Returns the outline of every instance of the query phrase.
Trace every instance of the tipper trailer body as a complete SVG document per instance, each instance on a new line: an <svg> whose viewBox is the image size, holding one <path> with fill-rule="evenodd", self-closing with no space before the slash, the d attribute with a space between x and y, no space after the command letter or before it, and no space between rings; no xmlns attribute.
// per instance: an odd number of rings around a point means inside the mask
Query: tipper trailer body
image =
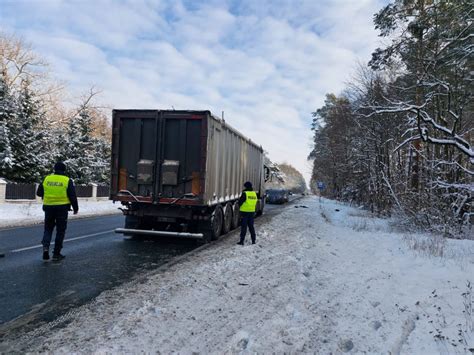
<svg viewBox="0 0 474 355"><path fill-rule="evenodd" d="M262 148L228 125L225 121L214 116L208 111L158 110L113 110L112 139L111 188L110 198L125 205L123 211L126 217L125 228L117 231L129 235L140 234L171 235L196 238L206 240L217 239L219 235L237 227L239 223L239 208L237 201L241 194L244 181L251 181L256 192L263 198L264 189L264 154ZM257 214L262 214L265 199L261 198L257 206Z"/></svg>

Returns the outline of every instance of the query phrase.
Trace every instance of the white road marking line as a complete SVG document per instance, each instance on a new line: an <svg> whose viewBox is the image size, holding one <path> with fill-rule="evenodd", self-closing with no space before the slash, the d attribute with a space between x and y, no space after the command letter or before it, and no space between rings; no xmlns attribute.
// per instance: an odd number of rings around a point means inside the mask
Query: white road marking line
<svg viewBox="0 0 474 355"><path fill-rule="evenodd" d="M91 234L77 237L64 240L64 243L77 240L88 238L92 237L106 234L115 232L114 231L114 229L108 231ZM38 248L42 248L43 247L40 243L40 245L37 245L29 247L22 248L10 251L11 253L15 253L29 250ZM54 242L52 242L51 245L54 245Z"/></svg>

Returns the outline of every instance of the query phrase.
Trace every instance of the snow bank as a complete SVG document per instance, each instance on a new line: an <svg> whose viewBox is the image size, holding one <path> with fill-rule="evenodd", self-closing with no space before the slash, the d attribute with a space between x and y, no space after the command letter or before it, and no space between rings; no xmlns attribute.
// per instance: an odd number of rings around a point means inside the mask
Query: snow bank
<svg viewBox="0 0 474 355"><path fill-rule="evenodd" d="M0 204L0 228L39 223L43 222L44 218L44 213L42 210L42 204L33 202L29 203L8 203ZM112 201L91 201L79 200L79 212L77 216L70 213L69 218L73 219L90 216L117 213L122 213L118 210L119 204L113 204Z"/></svg>
<svg viewBox="0 0 474 355"><path fill-rule="evenodd" d="M474 242L448 240L443 247L449 257L437 257L414 251L405 235L390 232L387 221L373 220L358 210L325 200L320 204L317 198L308 197L298 203L305 205L287 206L283 212L266 223L257 226L257 245L238 246L236 234L187 257L175 264L150 273L144 278L100 295L94 303L81 308L80 312L37 330L14 345L5 343L6 349L61 353L135 353L139 352L218 353L281 353L285 352L426 354L468 352L474 345L471 291L467 286L468 281L474 281Z"/></svg>

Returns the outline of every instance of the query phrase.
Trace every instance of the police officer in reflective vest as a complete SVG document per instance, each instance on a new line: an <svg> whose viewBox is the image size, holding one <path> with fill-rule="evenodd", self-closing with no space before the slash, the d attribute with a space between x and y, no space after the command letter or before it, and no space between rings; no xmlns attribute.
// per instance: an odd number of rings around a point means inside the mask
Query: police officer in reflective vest
<svg viewBox="0 0 474 355"><path fill-rule="evenodd" d="M252 244L256 244L256 235L254 227L254 219L258 197L257 193L253 190L251 182L247 181L244 185L244 190L239 200L240 211L241 217L241 224L240 241L236 244L244 245L245 235L246 237L247 226L249 230L251 235Z"/></svg>
<svg viewBox="0 0 474 355"><path fill-rule="evenodd" d="M44 233L42 241L43 249L43 260L49 260L49 249L54 228L56 227L56 235L53 254L53 260L61 260L65 257L60 253L63 245L67 224L68 213L72 205L74 215L78 213L79 208L73 181L65 175L66 167L63 162L57 162L54 167L54 173L46 177L43 182L38 188L37 195L43 198L43 211L45 212Z"/></svg>

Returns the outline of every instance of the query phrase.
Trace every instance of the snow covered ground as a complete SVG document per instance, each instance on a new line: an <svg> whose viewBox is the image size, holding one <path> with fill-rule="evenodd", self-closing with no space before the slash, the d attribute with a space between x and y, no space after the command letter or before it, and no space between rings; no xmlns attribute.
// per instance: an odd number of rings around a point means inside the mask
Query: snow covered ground
<svg viewBox="0 0 474 355"><path fill-rule="evenodd" d="M316 197L306 197L266 222L262 218L257 230L257 245L238 246L236 233L173 264L150 273L119 288L103 293L92 303L55 322L26 335L20 344L27 344L29 351L63 353L135 353L139 352L216 353L319 353L464 354L474 348L472 288L468 284L474 280L474 241L431 239L426 236L406 235L394 232L388 221L370 218L366 212L327 200L320 203ZM19 346L5 343L5 349Z"/></svg>
<svg viewBox="0 0 474 355"><path fill-rule="evenodd" d="M0 204L0 228L9 227L39 223L43 222L44 218L44 214L41 203L30 202L32 203L4 203ZM112 201L107 200L103 201L88 201L79 199L79 211L78 215L74 215L70 212L69 219L74 219L89 216L118 213L122 212L117 208L121 206L120 204L113 204Z"/></svg>

